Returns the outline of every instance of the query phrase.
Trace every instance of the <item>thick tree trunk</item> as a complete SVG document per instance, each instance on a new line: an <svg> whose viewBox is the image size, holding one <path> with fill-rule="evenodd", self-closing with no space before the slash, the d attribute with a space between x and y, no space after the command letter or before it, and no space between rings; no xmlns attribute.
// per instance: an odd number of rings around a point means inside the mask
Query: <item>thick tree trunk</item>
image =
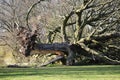
<svg viewBox="0 0 120 80"><path fill-rule="evenodd" d="M58 55L62 57L66 57L66 62L64 62L68 65L72 65L73 63L74 57L74 53L71 48L71 47L72 46L67 43L54 43L52 44L36 44L34 47L34 51L38 51L40 53L38 54L43 54L52 53ZM47 65L53 62L58 60L60 58L55 58L57 59L54 59L51 61L45 64L46 65Z"/></svg>
<svg viewBox="0 0 120 80"><path fill-rule="evenodd" d="M66 43L55 43L51 44L38 44L35 46L36 50L42 51L46 51L51 52L51 51L56 52L54 51L66 52L63 54L61 55L63 56L59 55L61 56L48 62L43 65L44 66L45 64L45 66L52 63L53 62L57 61L61 59L66 55L67 56L66 59L66 65L73 65L74 64L75 54L76 53L89 57L93 57L93 56L101 61L102 61L107 64L120 64L120 61L113 60L102 54L94 50L89 48L83 43L79 43L78 45L74 44L70 45Z"/></svg>
<svg viewBox="0 0 120 80"><path fill-rule="evenodd" d="M34 49L39 50L49 50L62 51L67 51L67 47L68 47L70 46L66 43L55 43L51 44L36 44L34 48Z"/></svg>

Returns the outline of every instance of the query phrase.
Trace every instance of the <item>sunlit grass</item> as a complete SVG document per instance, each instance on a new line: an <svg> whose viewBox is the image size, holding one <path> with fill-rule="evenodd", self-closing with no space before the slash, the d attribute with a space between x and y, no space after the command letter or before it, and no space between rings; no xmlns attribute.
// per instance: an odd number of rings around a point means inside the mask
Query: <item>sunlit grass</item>
<svg viewBox="0 0 120 80"><path fill-rule="evenodd" d="M120 65L105 65L103 66L71 66L55 67L50 67L34 68L0 68L0 80L120 80Z"/></svg>

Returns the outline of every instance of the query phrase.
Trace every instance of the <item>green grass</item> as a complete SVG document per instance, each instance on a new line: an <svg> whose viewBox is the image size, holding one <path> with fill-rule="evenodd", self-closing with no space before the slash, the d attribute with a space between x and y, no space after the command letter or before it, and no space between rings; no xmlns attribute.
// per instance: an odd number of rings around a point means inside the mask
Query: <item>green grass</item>
<svg viewBox="0 0 120 80"><path fill-rule="evenodd" d="M93 65L95 66L71 66L55 67L50 67L34 68L0 68L0 80L120 80L120 65L103 65L97 66Z"/></svg>

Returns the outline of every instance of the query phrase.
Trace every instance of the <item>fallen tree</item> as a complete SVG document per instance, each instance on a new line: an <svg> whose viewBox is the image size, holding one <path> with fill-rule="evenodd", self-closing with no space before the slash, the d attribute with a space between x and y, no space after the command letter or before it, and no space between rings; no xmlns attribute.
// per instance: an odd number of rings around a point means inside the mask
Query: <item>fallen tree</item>
<svg viewBox="0 0 120 80"><path fill-rule="evenodd" d="M66 64L69 65L73 65L77 55L81 55L89 57L94 58L94 60L100 60L106 64L120 64L119 58L116 60L112 59L112 57L108 57L106 54L109 48L109 50L112 48L117 49L118 52L116 52L117 54L120 50L120 48L119 46L111 45L111 43L106 41L111 41L117 38L120 38L120 34L119 31L113 30L115 31L112 31L113 27L114 29L116 28L116 24L119 24L118 20L120 19L116 18L116 20L111 21L114 23L112 23L108 20L111 19L112 16L116 14L116 13L119 9L117 5L112 6L111 4L114 4L118 1L108 1L101 3L95 3L98 5L94 5L95 1L96 0L84 0L80 7L74 7L68 14L64 16L66 18L64 18L62 26L58 27L49 33L48 38L48 42L52 43L50 44L45 44L37 43L35 42L37 38L37 33L40 33L37 31L37 27L35 31L30 30L28 23L29 16L33 8L38 4L46 0L42 0L37 2L31 6L28 12L26 20L27 22L28 27L28 32L27 32L27 28L26 31L27 33L29 33L29 35L26 35L21 32L24 32L25 32L24 29L21 31L20 32L18 36L22 35L21 40L23 41L22 43L22 48L23 49L19 50L25 54L25 56L29 56L31 51L34 50L38 50L42 55L42 51L45 53L49 53L51 52L55 54L58 51L60 56L62 57L66 57ZM72 43L70 40L67 35L67 34L66 30L67 26L71 26L71 25L76 28L75 32L73 32L74 34L74 40ZM60 43L55 43L53 42L55 38L56 34L57 33L61 33L62 41L64 42ZM90 26L94 26L92 31L88 34L84 33L87 35L83 37L84 31L86 29L86 25L89 25L88 29ZM68 23L70 18L71 19L75 17L72 16L75 15L77 16L75 21L73 21L70 23ZM45 64L46 65L58 60L60 59L58 58L59 59L56 58ZM26 46L25 49L23 46ZM104 27L104 25L108 25L106 26ZM31 32L30 33L29 31L33 31ZM120 44L119 41L118 44ZM94 13L97 12L96 14ZM44 52L47 51L49 52ZM116 10L115 8L116 6ZM103 27L101 27L102 25Z"/></svg>
<svg viewBox="0 0 120 80"><path fill-rule="evenodd" d="M98 59L102 61L107 64L120 64L120 61L114 60L104 55L104 54L88 47L87 45L93 43L91 44L95 44L96 45L92 45L89 47L94 47L94 49L97 45L98 48L101 48L105 46L110 47L109 45L105 45L105 44L99 42L100 39L100 41L104 39L107 40L112 39L110 38L115 38L120 37L120 33L118 32L117 34L116 32L109 34L101 35L98 37L95 36L88 39L89 38L83 38L75 44L61 43L44 44L40 44L35 42L36 38L36 32L31 34L29 32L29 38L28 35L24 35L23 34L22 32L25 32L23 31L17 35L22 39L22 46L20 50L26 57L34 54L35 54L35 52L32 54L31 55L31 51L36 51L40 52L37 54L45 54L52 53L56 55L58 55L61 57L57 57L57 58L50 61L44 64L44 66L45 66L51 63L61 59L65 57L66 55L66 64L68 65L72 65L74 64L74 60L76 55L76 53L80 55L82 55L90 57L94 56L94 58L98 60ZM115 48L120 50L120 48L119 47ZM25 29L21 29L23 30ZM26 33L28 34L28 32ZM64 60L63 62L65 62Z"/></svg>

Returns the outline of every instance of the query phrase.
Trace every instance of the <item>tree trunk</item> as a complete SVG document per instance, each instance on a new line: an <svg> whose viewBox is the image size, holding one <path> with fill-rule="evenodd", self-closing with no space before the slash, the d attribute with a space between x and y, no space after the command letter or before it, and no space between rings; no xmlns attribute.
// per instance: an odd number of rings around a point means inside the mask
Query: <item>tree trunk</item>
<svg viewBox="0 0 120 80"><path fill-rule="evenodd" d="M66 55L66 65L73 65L74 63L74 61L76 53L89 57L93 57L94 55L94 58L99 59L101 61L102 61L107 64L120 64L120 61L113 60L102 54L94 50L87 47L84 43L74 44L70 45L66 43L55 43L51 44L37 44L36 48L35 46L36 50L42 51L46 51L50 52L53 51L57 51L64 52L63 57ZM62 55L61 57L59 57L50 61L49 62L44 64L45 66L49 64L58 60L62 59Z"/></svg>
<svg viewBox="0 0 120 80"><path fill-rule="evenodd" d="M74 53L71 48L71 45L70 45L66 43L55 43L51 44L36 44L34 47L34 51L38 51L39 53L40 54L53 53L60 56L66 57L66 64L68 65L72 65L73 63L74 57ZM57 59L56 59L52 61L53 62L59 60ZM46 63L46 65L51 63L51 60L50 62Z"/></svg>
<svg viewBox="0 0 120 80"><path fill-rule="evenodd" d="M50 61L45 63L41 65L41 67L46 66L49 64L53 63L53 62L63 59L61 58L65 58L62 56L58 56L54 59L50 60ZM63 62L63 64L64 64L64 63Z"/></svg>

